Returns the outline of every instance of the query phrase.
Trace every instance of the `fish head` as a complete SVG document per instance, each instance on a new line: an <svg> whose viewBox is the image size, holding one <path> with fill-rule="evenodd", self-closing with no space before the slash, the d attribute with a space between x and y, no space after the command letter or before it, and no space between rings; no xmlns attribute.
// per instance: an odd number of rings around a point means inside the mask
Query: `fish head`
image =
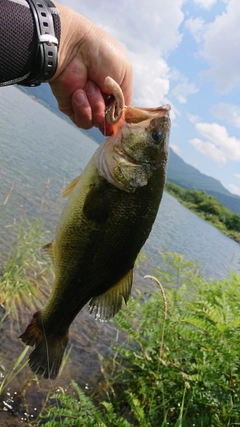
<svg viewBox="0 0 240 427"><path fill-rule="evenodd" d="M126 119L125 124L120 131L121 137L121 142L120 138L115 140L115 149L121 153L124 158L140 165L142 164L157 165L161 162L161 158L168 156L168 147L170 128L170 121L169 114L170 106L166 105L155 109L136 109L134 122L128 123ZM139 119L143 117L143 120L137 121L137 114L139 110Z"/></svg>
<svg viewBox="0 0 240 427"><path fill-rule="evenodd" d="M154 109L147 109L132 107L127 107L122 119L114 126L114 134L106 140L99 148L95 154L95 162L100 176L104 177L107 181L115 186L128 192L133 192L138 188L146 185L156 169L167 167L168 149L168 143L170 130L169 105L165 105Z"/></svg>

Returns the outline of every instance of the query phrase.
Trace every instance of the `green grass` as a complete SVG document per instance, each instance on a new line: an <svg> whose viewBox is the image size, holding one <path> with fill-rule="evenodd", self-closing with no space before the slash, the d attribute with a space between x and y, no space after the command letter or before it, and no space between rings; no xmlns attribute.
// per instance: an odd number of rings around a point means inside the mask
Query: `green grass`
<svg viewBox="0 0 240 427"><path fill-rule="evenodd" d="M10 371L6 371L5 367L4 366L4 359L3 357L0 361L0 374L1 379L0 384L0 397L10 384L24 368L27 364L28 363L27 359L23 360L25 357L29 347L25 347L22 352L19 356L14 365Z"/></svg>
<svg viewBox="0 0 240 427"><path fill-rule="evenodd" d="M196 264L186 260L179 254L163 254L169 267L166 271L155 271L155 275L160 279L165 290L164 295L162 289L158 289L148 296L140 294L136 300L130 299L128 306L117 315L114 321L120 331L113 346L114 356L107 360L102 356L102 369L105 375L105 398L97 401L97 396L86 397L76 384L77 398L59 394L60 408L50 407L42 418L48 417L47 427L56 427L60 425L122 427L136 426L147 427L188 427L192 426L203 427L223 427L240 425L240 370L239 353L240 331L240 275L232 273L230 277L222 281L205 282L200 276ZM119 336L125 337L125 341L119 340Z"/></svg>
<svg viewBox="0 0 240 427"><path fill-rule="evenodd" d="M5 246L8 247L8 257L1 266L0 285L0 303L5 313L0 321L0 325L7 316L13 320L19 321L19 315L24 312L34 312L36 308L42 305L42 301L48 296L49 281L53 276L52 270L42 258L39 249L43 243L49 239L41 221L37 220L31 223L27 221L20 223L15 236L9 242L5 242Z"/></svg>

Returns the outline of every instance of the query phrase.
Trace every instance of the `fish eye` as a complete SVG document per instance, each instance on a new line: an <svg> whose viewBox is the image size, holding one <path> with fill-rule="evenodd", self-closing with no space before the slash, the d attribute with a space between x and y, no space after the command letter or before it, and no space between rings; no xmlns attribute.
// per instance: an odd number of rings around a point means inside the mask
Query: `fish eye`
<svg viewBox="0 0 240 427"><path fill-rule="evenodd" d="M152 138L155 144L159 144L163 141L164 137L163 133L162 132L158 130L154 130L152 133Z"/></svg>

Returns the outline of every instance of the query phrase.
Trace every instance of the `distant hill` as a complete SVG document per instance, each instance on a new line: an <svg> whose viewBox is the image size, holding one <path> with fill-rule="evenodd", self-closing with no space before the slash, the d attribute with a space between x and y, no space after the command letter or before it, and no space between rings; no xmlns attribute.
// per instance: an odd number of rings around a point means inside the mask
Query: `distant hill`
<svg viewBox="0 0 240 427"><path fill-rule="evenodd" d="M170 155L167 180L187 189L196 189L207 193L214 196L221 203L233 212L239 214L240 214L240 196L234 195L227 190L218 180L214 178L201 173L198 169L188 164L170 148ZM72 123L67 117L58 110L57 102L51 91L49 84L43 84L35 88L27 87L20 87L18 88L35 97L43 102L51 109L66 120ZM95 139L100 144L104 139L104 137L98 129L94 128L85 131L87 135Z"/></svg>
<svg viewBox="0 0 240 427"><path fill-rule="evenodd" d="M187 189L194 189L201 190L206 192L210 190L227 195L232 195L217 179L206 175L202 173L194 167L188 164L178 155L170 148L170 157L168 171L168 180L177 184ZM239 199L240 202L240 196Z"/></svg>
<svg viewBox="0 0 240 427"><path fill-rule="evenodd" d="M168 175L167 179L172 182L184 188L189 189L194 189L204 191L209 194L214 196L217 200L233 212L239 214L240 214L240 196L234 195L227 190L221 183L221 182L214 178L204 174L194 167L188 164L170 148L170 156L168 170Z"/></svg>

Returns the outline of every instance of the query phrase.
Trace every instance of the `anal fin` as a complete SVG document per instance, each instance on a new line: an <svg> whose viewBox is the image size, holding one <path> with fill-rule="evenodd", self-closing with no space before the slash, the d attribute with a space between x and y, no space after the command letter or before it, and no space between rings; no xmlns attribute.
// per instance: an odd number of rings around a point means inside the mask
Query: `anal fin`
<svg viewBox="0 0 240 427"><path fill-rule="evenodd" d="M90 313L95 312L95 318L103 321L107 321L111 318L116 314L117 314L122 307L123 299L126 305L129 298L131 292L133 276L133 270L130 270L123 278L108 290L104 293L98 296L92 298L89 303L89 309Z"/></svg>

